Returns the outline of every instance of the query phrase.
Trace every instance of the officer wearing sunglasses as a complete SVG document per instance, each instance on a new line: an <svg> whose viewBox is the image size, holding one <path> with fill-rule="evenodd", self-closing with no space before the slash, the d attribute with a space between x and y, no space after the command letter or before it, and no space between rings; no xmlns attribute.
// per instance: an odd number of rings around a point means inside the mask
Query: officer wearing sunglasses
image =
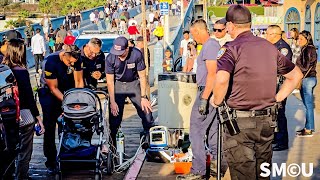
<svg viewBox="0 0 320 180"><path fill-rule="evenodd" d="M104 71L105 67L105 56L103 52L101 50L102 45L102 41L100 39L96 38L91 38L88 43L81 48L81 54L80 59L83 64L83 74L85 86L89 88L97 88L98 80L104 79L105 75Z"/></svg>
<svg viewBox="0 0 320 180"><path fill-rule="evenodd" d="M214 25L212 37L213 38L217 40L219 42L220 46L222 46L227 42L229 42L233 40L230 36L231 35L227 34L226 25L226 21L224 17L223 19L217 20Z"/></svg>

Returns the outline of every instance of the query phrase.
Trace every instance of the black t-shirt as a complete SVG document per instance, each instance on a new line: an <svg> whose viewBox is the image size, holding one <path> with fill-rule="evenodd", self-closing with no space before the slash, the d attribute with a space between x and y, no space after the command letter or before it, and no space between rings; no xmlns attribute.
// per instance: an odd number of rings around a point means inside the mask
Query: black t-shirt
<svg viewBox="0 0 320 180"><path fill-rule="evenodd" d="M75 67L69 67L62 61L60 59L59 55L60 51L53 53L46 57L45 59L46 63L45 64L44 75L45 79L57 79L58 83L58 89L63 93L68 90L75 87L75 83L73 74L73 70L77 71L81 71L82 70L82 66L80 62L76 62L74 66Z"/></svg>
<svg viewBox="0 0 320 180"><path fill-rule="evenodd" d="M101 79L105 77L105 72L104 74L105 68L105 56L103 52L101 50L99 55L93 60L88 59L85 55L83 50L84 46L81 49L81 54L80 58L81 62L83 65L82 70L83 68L83 74L85 85L87 86L90 84L95 87L97 87L97 80L95 79L91 76L92 72L96 71L100 71L101 75L102 74L100 78Z"/></svg>
<svg viewBox="0 0 320 180"><path fill-rule="evenodd" d="M293 54L290 46L282 39L279 40L279 41L274 44L282 55L286 56L286 58L292 61L292 58Z"/></svg>
<svg viewBox="0 0 320 180"><path fill-rule="evenodd" d="M122 82L131 82L138 79L138 71L143 71L146 67L144 61L143 55L142 55L141 51L135 48L129 48L129 53L126 59L127 60L121 61L119 57L110 53L106 58L106 73L109 74L113 74L115 75L115 79Z"/></svg>

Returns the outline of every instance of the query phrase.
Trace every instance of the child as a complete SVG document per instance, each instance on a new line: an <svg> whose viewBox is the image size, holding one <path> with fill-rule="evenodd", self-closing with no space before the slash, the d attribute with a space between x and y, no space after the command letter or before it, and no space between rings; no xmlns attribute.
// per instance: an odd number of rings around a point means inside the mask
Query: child
<svg viewBox="0 0 320 180"><path fill-rule="evenodd" d="M187 57L186 66L184 66L182 71L185 72L192 72L197 56L197 43L194 41L190 42L189 41L187 48L188 46L188 53Z"/></svg>
<svg viewBox="0 0 320 180"><path fill-rule="evenodd" d="M140 34L137 28L135 23L132 23L131 27L130 25L128 29L129 37L131 39L136 40L136 34Z"/></svg>
<svg viewBox="0 0 320 180"><path fill-rule="evenodd" d="M162 66L163 66L163 72L172 72L173 70L173 59L171 57L171 52L168 48L165 52L165 58L164 58Z"/></svg>
<svg viewBox="0 0 320 180"><path fill-rule="evenodd" d="M55 37L54 30L52 29L50 29L50 32L48 36L49 40L49 45L48 43L49 47L50 54L54 52L55 52Z"/></svg>

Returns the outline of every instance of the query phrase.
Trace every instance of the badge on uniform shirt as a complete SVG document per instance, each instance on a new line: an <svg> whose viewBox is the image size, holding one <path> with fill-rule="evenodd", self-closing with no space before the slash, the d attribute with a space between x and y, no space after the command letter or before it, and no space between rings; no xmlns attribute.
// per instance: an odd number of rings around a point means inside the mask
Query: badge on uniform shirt
<svg viewBox="0 0 320 180"><path fill-rule="evenodd" d="M136 68L135 67L135 63L130 63L132 64L127 64L127 68L130 69Z"/></svg>
<svg viewBox="0 0 320 180"><path fill-rule="evenodd" d="M280 51L281 54L285 56L288 54L288 49L286 48L282 48Z"/></svg>
<svg viewBox="0 0 320 180"><path fill-rule="evenodd" d="M225 49L224 47L220 49L217 55L217 60L218 60L223 56L226 51L226 47Z"/></svg>
<svg viewBox="0 0 320 180"><path fill-rule="evenodd" d="M51 72L47 71L45 71L45 75L47 76L51 76L53 74Z"/></svg>
<svg viewBox="0 0 320 180"><path fill-rule="evenodd" d="M101 68L101 64L97 64L96 67L97 69Z"/></svg>

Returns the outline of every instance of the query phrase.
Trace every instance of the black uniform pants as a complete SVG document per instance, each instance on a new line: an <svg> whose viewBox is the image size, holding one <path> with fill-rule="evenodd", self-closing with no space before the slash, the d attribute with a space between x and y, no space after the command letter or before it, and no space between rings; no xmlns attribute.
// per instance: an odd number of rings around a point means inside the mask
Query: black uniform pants
<svg viewBox="0 0 320 180"><path fill-rule="evenodd" d="M274 134L274 128L270 127L271 125L275 126L275 122L273 122L271 117L252 117L250 118L238 118L237 121L239 128L241 132L235 136L231 136L226 128L225 130L223 146L224 150L224 154L229 166L232 180L239 180L270 179L269 177L265 178L261 177L260 174L261 173L260 166L261 164L266 162L271 164L272 156L272 142Z"/></svg>
<svg viewBox="0 0 320 180"><path fill-rule="evenodd" d="M117 104L119 109L119 113L118 116L113 116L111 112L110 113L109 117L110 117L109 123L110 122L111 137L114 145L116 142L116 135L119 128L121 124L124 110L125 100L128 96L137 111L138 115L141 119L144 130L148 132L151 127L154 126L154 120L151 112L147 113L142 110L141 105L141 91L140 84L139 80L136 80L132 82L124 82L116 81L115 84L115 100Z"/></svg>
<svg viewBox="0 0 320 180"><path fill-rule="evenodd" d="M287 123L287 119L285 113L285 108L287 99L285 99L281 102L283 107L278 109L278 114L277 118L278 122L278 129L279 131L275 133L275 142L280 146L288 146L288 134Z"/></svg>
<svg viewBox="0 0 320 180"><path fill-rule="evenodd" d="M43 54L34 54L34 58L35 62L36 73L38 73L39 67L39 65L42 70L42 62L44 58Z"/></svg>
<svg viewBox="0 0 320 180"><path fill-rule="evenodd" d="M44 154L47 159L46 163L46 167L51 168L55 168L56 164L56 160L57 152L55 142L55 132L57 119L61 114L62 113L61 104L49 91L49 89L43 88L42 87L42 92L39 91L39 98L43 113L43 121L45 128L44 138L43 143L43 148Z"/></svg>

